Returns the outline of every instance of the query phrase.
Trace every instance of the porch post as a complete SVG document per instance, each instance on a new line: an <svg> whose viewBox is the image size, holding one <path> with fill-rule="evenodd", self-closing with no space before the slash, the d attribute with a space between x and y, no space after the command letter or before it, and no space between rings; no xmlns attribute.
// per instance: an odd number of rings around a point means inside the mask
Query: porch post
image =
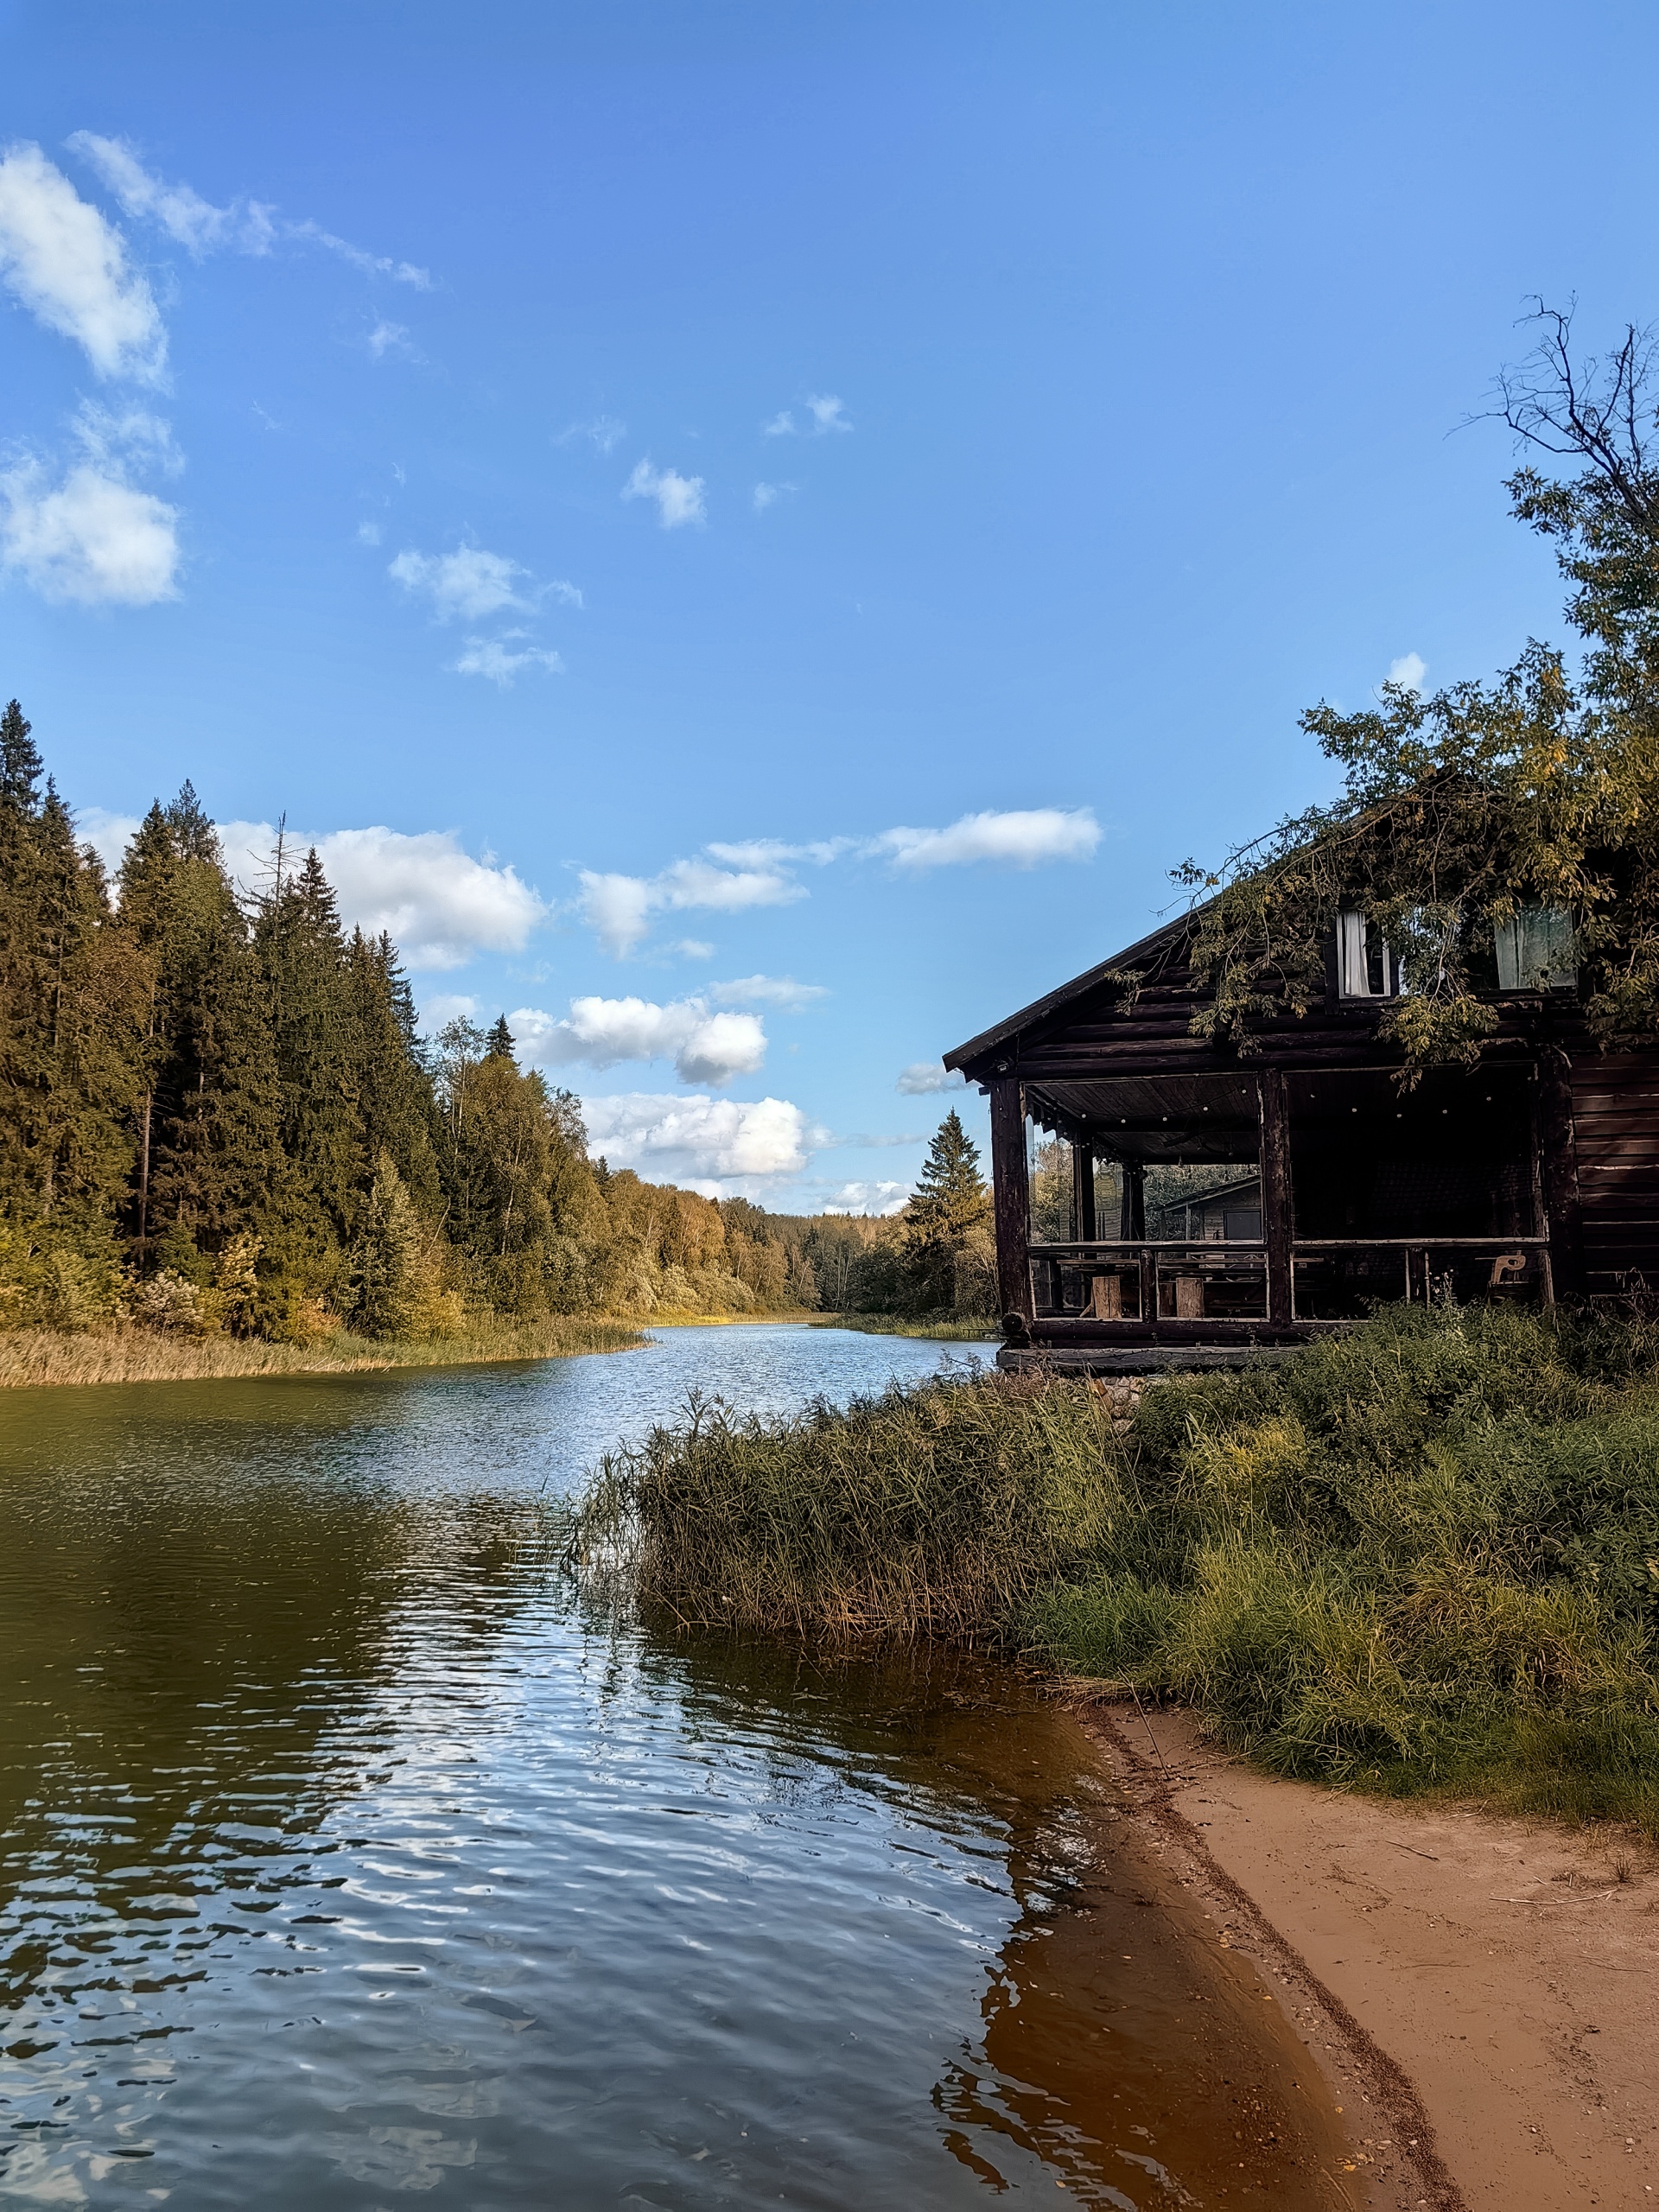
<svg viewBox="0 0 1659 2212"><path fill-rule="evenodd" d="M1584 1284L1581 1206L1577 1164L1570 1063L1560 1051L1547 1049L1539 1053L1535 1100L1535 1179L1544 1216L1538 1226L1548 1237L1550 1297L1555 1299L1582 1294Z"/></svg>
<svg viewBox="0 0 1659 2212"><path fill-rule="evenodd" d="M1073 1234L1079 1242L1093 1242L1097 1234L1094 1174L1094 1154L1092 1145L1074 1142L1071 1147L1073 1182Z"/></svg>
<svg viewBox="0 0 1659 2212"><path fill-rule="evenodd" d="M1146 1235L1144 1194L1145 1170L1143 1162L1125 1159L1122 1167L1122 1198L1120 1236L1126 1242L1143 1240Z"/></svg>
<svg viewBox="0 0 1659 2212"><path fill-rule="evenodd" d="M1029 1320L1035 1317L1029 1255L1029 1199L1023 1088L1017 1074L994 1076L989 1082L991 1152L1000 1306L1003 1313L1016 1313Z"/></svg>
<svg viewBox="0 0 1659 2212"><path fill-rule="evenodd" d="M1294 1316L1292 1272L1292 1184L1285 1078L1277 1068L1264 1071L1259 1080L1262 1193L1268 1277L1268 1313L1270 1324L1289 1324Z"/></svg>

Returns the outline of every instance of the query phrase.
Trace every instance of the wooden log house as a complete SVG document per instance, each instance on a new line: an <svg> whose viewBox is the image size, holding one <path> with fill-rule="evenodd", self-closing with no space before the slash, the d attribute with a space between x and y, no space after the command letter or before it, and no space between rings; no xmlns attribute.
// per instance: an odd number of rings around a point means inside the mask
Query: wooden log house
<svg viewBox="0 0 1659 2212"><path fill-rule="evenodd" d="M1651 1051L1602 1052L1582 1020L1567 918L1536 908L1499 928L1488 991L1499 1026L1474 1068L1430 1070L1409 1090L1396 1081L1402 1054L1378 1035L1381 1014L1402 986L1397 963L1365 915L1341 914L1329 950L1324 1004L1255 1024L1249 1055L1191 1033L1203 992L1190 964L1196 917L1187 914L946 1054L945 1063L988 1093L1004 1366L1041 1361L1093 1373L1225 1364L1282 1353L1390 1300L1611 1298L1659 1283L1659 1043ZM1039 1130L1071 1147L1071 1203L1059 1232L1033 1236L1029 1141Z"/></svg>

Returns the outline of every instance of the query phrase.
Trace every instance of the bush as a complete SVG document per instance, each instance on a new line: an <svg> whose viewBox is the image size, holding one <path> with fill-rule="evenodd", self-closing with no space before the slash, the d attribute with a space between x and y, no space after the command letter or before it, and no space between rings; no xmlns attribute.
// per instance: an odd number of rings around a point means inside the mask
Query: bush
<svg viewBox="0 0 1659 2212"><path fill-rule="evenodd" d="M1659 1333L1643 1322L1557 1313L1399 1308L1273 1367L1163 1381L1147 1391L1128 1434L1115 1436L1104 1394L1082 1381L980 1376L899 1389L840 1412L820 1406L794 1421L738 1421L716 1406L606 1464L584 1513L584 1541L626 1552L639 1590L689 1618L818 1631L994 1635L1065 1670L1188 1700L1225 1740L1277 1770L1389 1790L1471 1788L1543 1810L1659 1821Z"/></svg>

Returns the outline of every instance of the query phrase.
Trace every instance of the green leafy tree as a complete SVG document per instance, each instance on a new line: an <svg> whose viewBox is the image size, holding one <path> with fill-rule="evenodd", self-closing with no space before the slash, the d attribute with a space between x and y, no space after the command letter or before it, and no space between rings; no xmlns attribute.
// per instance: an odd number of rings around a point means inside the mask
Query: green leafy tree
<svg viewBox="0 0 1659 2212"><path fill-rule="evenodd" d="M1608 360L1576 360L1567 317L1541 308L1541 345L1528 363L1500 378L1497 411L1531 452L1569 463L1564 479L1529 463L1508 481L1516 517L1553 543L1571 594L1566 612L1584 648L1576 667L1560 651L1535 643L1491 683L1465 682L1425 697L1401 684L1385 685L1379 706L1350 714L1321 703L1301 720L1344 774L1339 799L1293 817L1211 871L1189 861L1176 875L1204 897L1195 937L1198 972L1211 988L1192 1029L1249 1052L1259 1018L1305 1012L1323 996L1325 947L1344 905L1367 911L1402 959L1408 991L1385 1012L1381 1028L1403 1048L1408 1081L1427 1065L1473 1062L1497 1023L1481 994L1495 986L1495 931L1528 906L1565 909L1573 924L1586 1019L1604 1046L1652 1038L1659 1024L1659 388L1653 339L1632 327Z"/></svg>

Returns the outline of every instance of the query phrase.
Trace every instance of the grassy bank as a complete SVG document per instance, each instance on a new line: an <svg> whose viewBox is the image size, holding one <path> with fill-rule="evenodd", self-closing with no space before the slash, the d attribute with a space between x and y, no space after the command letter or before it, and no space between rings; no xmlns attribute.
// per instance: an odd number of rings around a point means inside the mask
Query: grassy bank
<svg viewBox="0 0 1659 2212"><path fill-rule="evenodd" d="M792 1421L738 1421L716 1408L604 1465L587 1505L587 1545L625 1551L641 1593L688 1618L810 1633L993 1635L1067 1671L1186 1700L1224 1740L1276 1770L1391 1792L1451 1789L1572 1817L1627 1817L1659 1829L1659 1334L1645 1325L1493 1311L1400 1309L1269 1370L1170 1379L1147 1393L1128 1434L1115 1437L1103 1397L1082 1382L991 1376L897 1389L842 1413L822 1408Z"/></svg>
<svg viewBox="0 0 1659 2212"><path fill-rule="evenodd" d="M988 1342L999 1338L997 1325L988 1319L918 1320L879 1313L849 1313L810 1317L813 1326L843 1329L875 1335L890 1335L944 1341Z"/></svg>
<svg viewBox="0 0 1659 2212"><path fill-rule="evenodd" d="M0 1388L201 1379L304 1373L338 1373L391 1368L531 1359L632 1348L644 1341L637 1329L626 1323L556 1318L532 1323L494 1322L440 1338L381 1341L337 1332L306 1347L224 1336L188 1337L133 1328L74 1334L33 1329L0 1335Z"/></svg>

